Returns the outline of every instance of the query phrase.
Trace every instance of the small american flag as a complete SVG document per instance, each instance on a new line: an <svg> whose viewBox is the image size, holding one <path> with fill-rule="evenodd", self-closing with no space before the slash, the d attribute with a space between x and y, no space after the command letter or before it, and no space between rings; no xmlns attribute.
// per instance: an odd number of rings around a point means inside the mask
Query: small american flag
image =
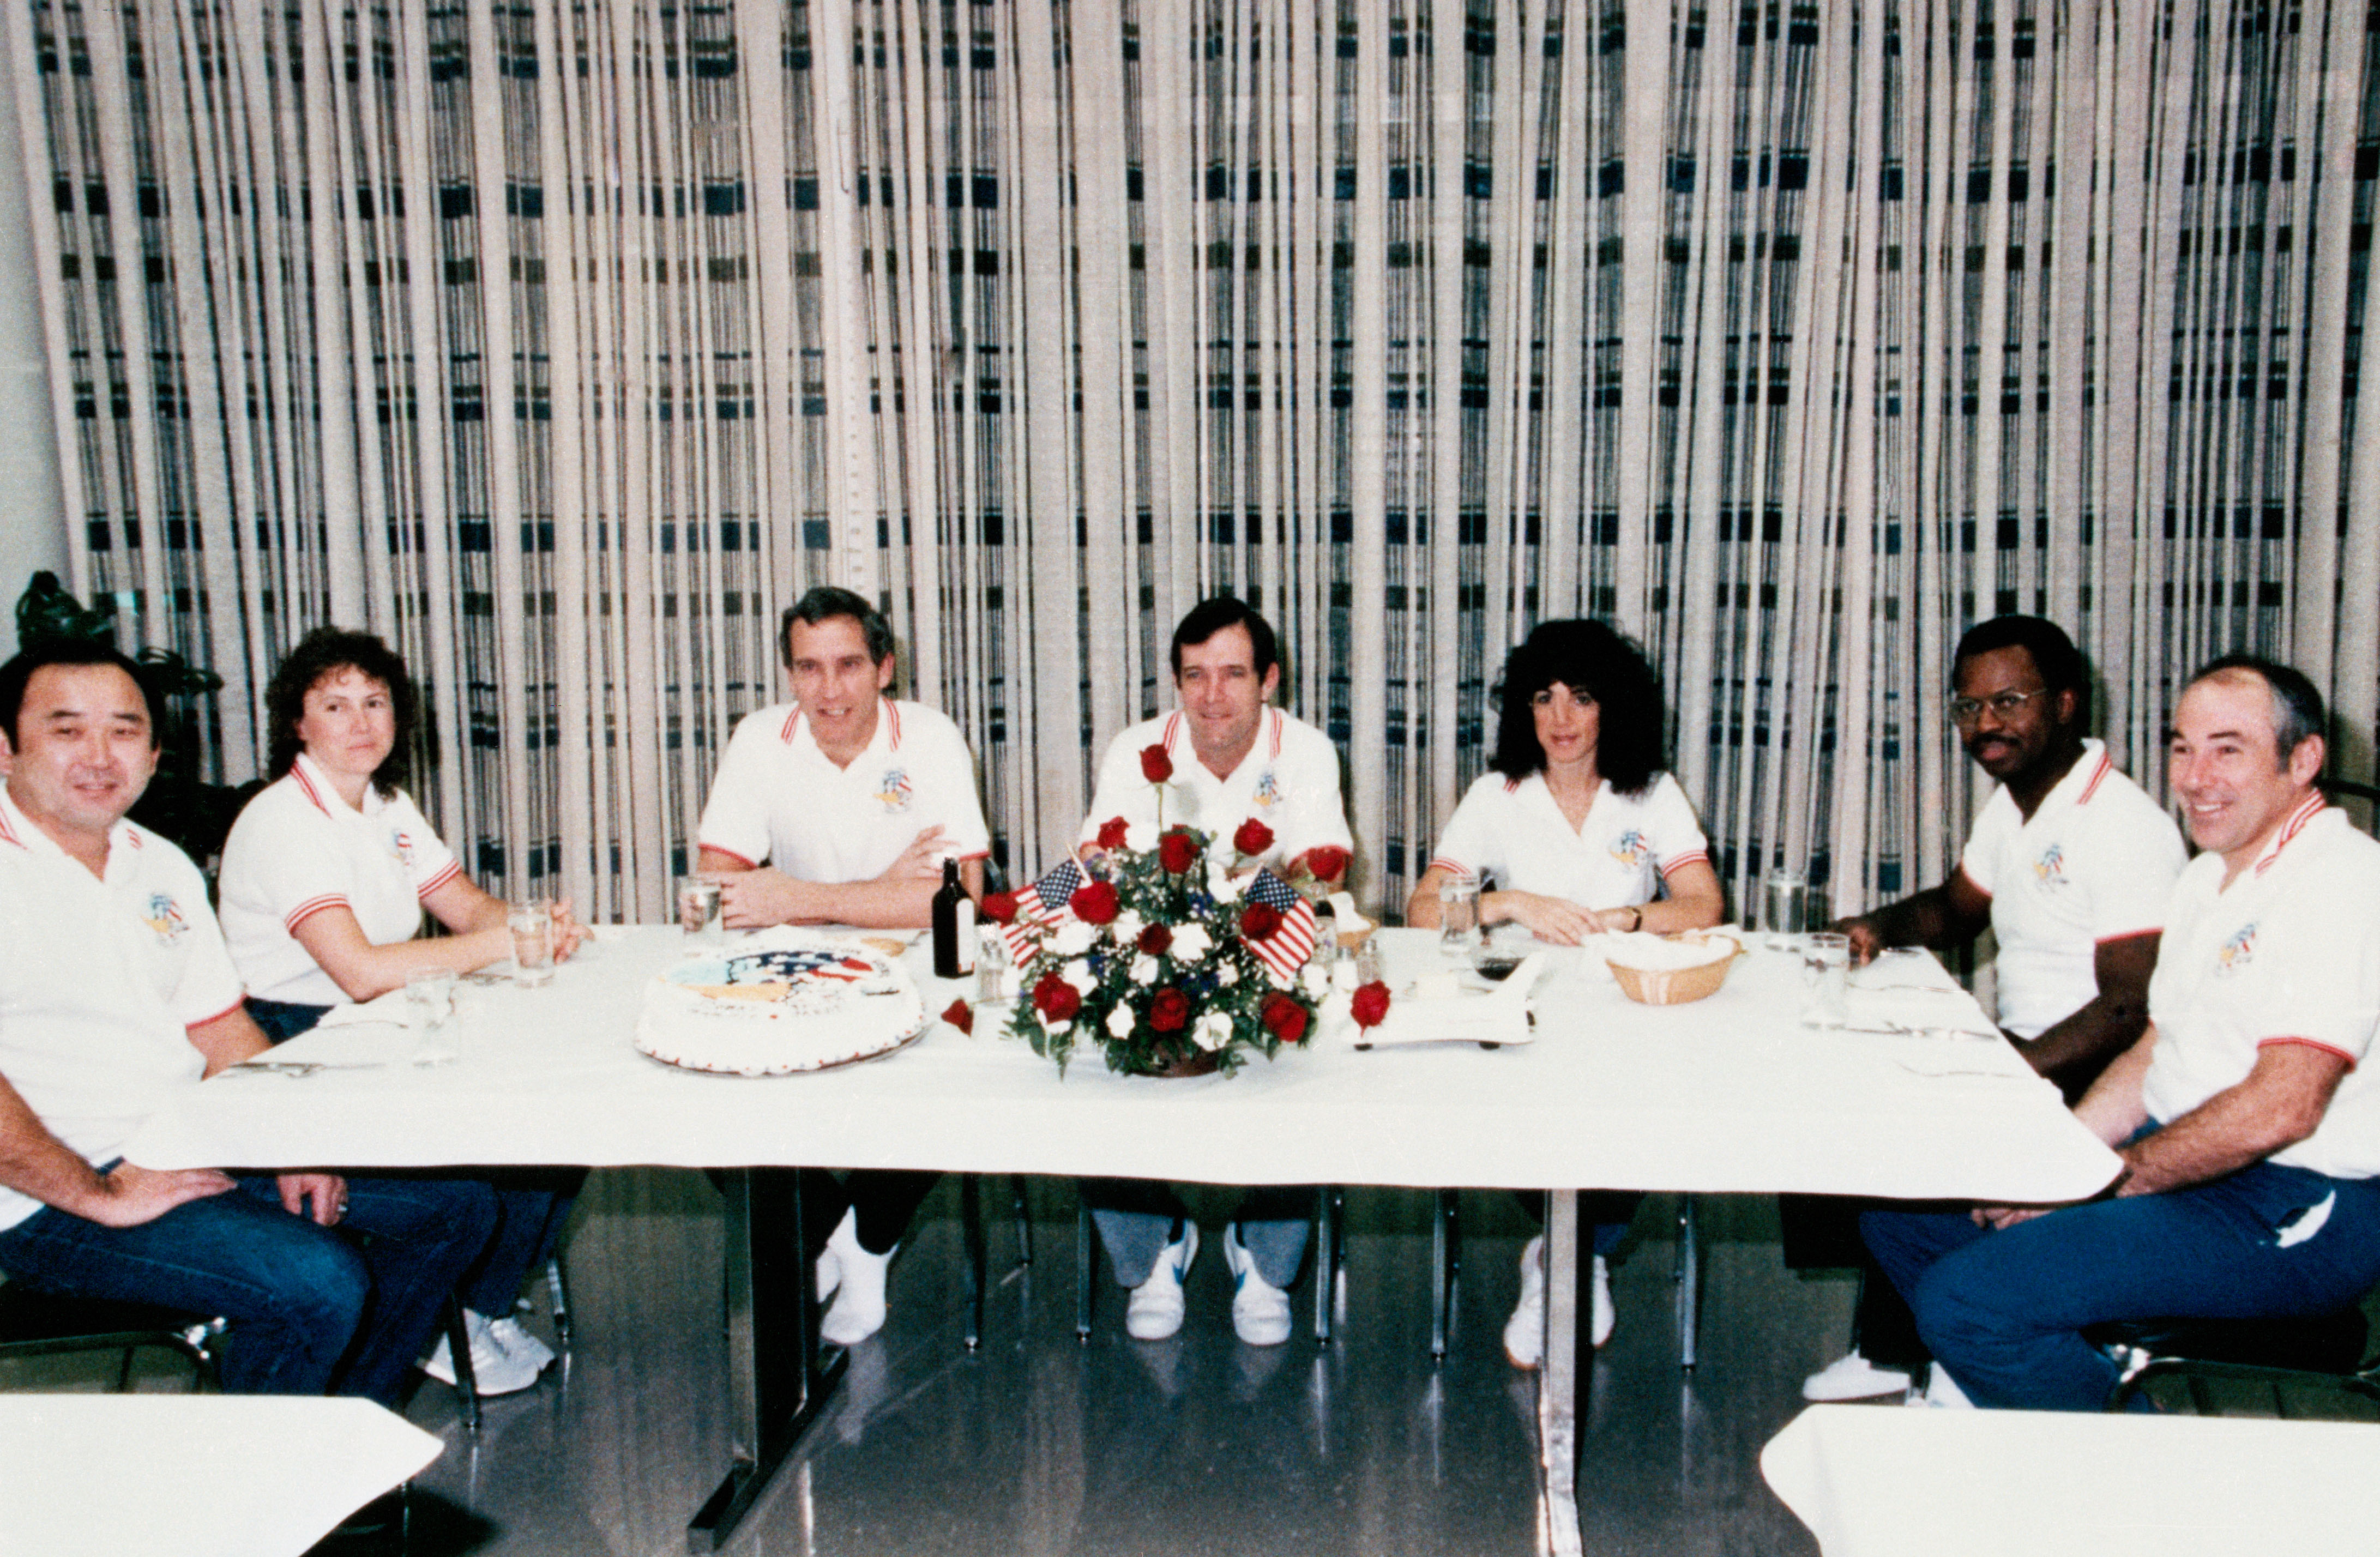
<svg viewBox="0 0 2380 1557"><path fill-rule="evenodd" d="M1013 923L1001 927L1002 938L1020 965L1038 949L1041 937L1062 921L1073 895L1085 882L1084 873L1072 858L1064 860L1017 894L1017 910Z"/></svg>
<svg viewBox="0 0 2380 1557"><path fill-rule="evenodd" d="M1245 890L1245 900L1276 908L1281 915L1281 924L1272 936L1248 943L1251 951L1267 968L1276 984L1285 989L1294 982L1317 943L1317 918L1310 905L1270 870L1259 870Z"/></svg>

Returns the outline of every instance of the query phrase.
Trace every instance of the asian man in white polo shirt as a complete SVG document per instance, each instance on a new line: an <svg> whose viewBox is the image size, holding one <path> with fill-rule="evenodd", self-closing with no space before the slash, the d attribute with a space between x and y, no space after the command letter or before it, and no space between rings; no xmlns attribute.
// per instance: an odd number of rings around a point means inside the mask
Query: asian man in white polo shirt
<svg viewBox="0 0 2380 1557"><path fill-rule="evenodd" d="M893 635L882 614L852 590L824 585L808 590L781 619L780 646L793 699L763 708L740 721L721 760L698 828L699 870L722 882L724 922L735 928L816 924L895 929L926 928L944 858L956 858L966 892L980 900L990 844L970 750L956 725L940 712L888 696L897 666ZM865 1169L847 1175L841 1198L825 1197L817 1221L832 1228L819 1257L819 1287L836 1295L820 1331L827 1341L848 1346L873 1334L884 1321L886 1270L909 1221L940 1175L923 1172Z"/></svg>

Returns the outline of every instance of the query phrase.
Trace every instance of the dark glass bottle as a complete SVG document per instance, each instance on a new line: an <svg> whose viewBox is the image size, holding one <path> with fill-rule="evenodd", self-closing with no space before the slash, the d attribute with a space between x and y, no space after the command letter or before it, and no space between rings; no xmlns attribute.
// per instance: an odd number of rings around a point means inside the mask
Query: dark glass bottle
<svg viewBox="0 0 2380 1557"><path fill-rule="evenodd" d="M942 881L932 901L931 915L934 974L939 979L956 979L972 973L975 957L975 906L961 884L955 859L946 858L942 864Z"/></svg>

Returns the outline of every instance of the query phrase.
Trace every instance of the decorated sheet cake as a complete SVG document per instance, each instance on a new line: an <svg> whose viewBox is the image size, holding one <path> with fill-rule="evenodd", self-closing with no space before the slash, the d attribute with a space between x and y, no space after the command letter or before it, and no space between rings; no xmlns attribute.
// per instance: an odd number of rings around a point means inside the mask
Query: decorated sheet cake
<svg viewBox="0 0 2380 1557"><path fill-rule="evenodd" d="M910 1041L928 1025L922 999L905 970L880 952L856 940L781 928L758 933L738 944L696 951L655 977L648 985L635 1040L638 1050L658 1060L692 1069L745 1076L778 1075L828 1068L879 1055Z"/></svg>

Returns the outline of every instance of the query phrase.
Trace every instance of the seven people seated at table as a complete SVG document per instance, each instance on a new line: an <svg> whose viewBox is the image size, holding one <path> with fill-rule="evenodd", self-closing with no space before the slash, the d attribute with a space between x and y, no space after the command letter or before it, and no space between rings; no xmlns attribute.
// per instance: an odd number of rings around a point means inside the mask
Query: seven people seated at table
<svg viewBox="0 0 2380 1557"><path fill-rule="evenodd" d="M2127 1164L2103 1194L2073 1208L1870 1209L1861 1223L1889 1282L1866 1283L1854 1352L1809 1381L1814 1399L1882 1393L1932 1352L1935 1399L1964 1390L1984 1404L2095 1407L2114 1373L2080 1331L2114 1318L2321 1315L2351 1302L2380 1276L2380 1098L2358 1065L2380 1016L2380 852L2313 788L2325 754L2320 698L2296 671L2243 656L2216 661L2190 684L2175 718L2168 774L2201 856L2185 869L2171 821L2087 739L2088 678L2067 636L2036 618L2002 618L1972 630L1954 658L1952 713L1970 755L1998 783L1944 884L1844 923L1862 963L1890 944L1956 945L1992 926L2006 1030ZM157 764L158 703L129 661L104 647L34 644L0 670L0 1271L44 1287L222 1313L235 1321L225 1388L395 1395L459 1283L483 1379L533 1381L542 1348L509 1320L513 1295L565 1216L577 1180L154 1172L119 1161L122 1145L172 1094L423 967L475 969L507 955L502 905L469 883L399 786L413 697L403 664L375 639L323 629L295 650L271 691L275 782L243 817L225 852L223 930L188 858L124 818ZM889 626L857 595L821 588L786 611L780 640L794 698L739 724L702 817L700 870L722 879L727 923L920 927L944 857L978 895L989 842L965 740L942 714L888 697L896 664ZM1409 923L1435 925L1442 883L1494 876L1481 916L1564 944L1598 931L1712 925L1724 905L1692 806L1661 766L1658 687L1636 647L1597 622L1543 623L1507 662L1493 768L1464 796L1408 906ZM1280 861L1350 845L1334 751L1323 735L1269 704L1281 675L1271 627L1235 599L1196 607L1172 639L1178 712L1123 733L1104 757L1085 844L1110 816L1155 821L1139 750L1161 743L1176 759L1168 816L1227 833L1250 816L1267 823ZM824 1334L851 1345L883 1323L886 1266L934 1174L859 1172L806 1236L832 1306ZM1087 1184L1137 1338L1173 1334L1198 1234L1166 1186ZM1279 1344L1307 1234L1310 1189L1253 1190L1223 1236L1242 1340ZM1532 1367L1544 1323L1541 1239L1530 1242L1506 1350ZM1610 1326L1605 1257L1625 1230L1622 1198L1597 1224L1595 1341ZM1845 1215L1825 1205L1789 1211L1789 1246L1828 1222ZM580 935L565 904L555 908L559 952ZM424 906L454 933L417 940Z"/></svg>

